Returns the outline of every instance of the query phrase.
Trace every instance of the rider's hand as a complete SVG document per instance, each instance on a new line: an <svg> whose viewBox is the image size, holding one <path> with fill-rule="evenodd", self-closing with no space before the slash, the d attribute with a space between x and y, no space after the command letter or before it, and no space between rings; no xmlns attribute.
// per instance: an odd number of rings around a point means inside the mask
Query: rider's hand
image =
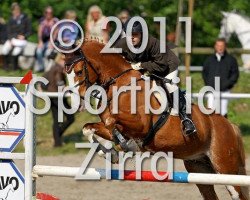
<svg viewBox="0 0 250 200"><path fill-rule="evenodd" d="M142 69L140 61L139 63L133 63L131 64L131 68L135 69L133 70L138 70Z"/></svg>

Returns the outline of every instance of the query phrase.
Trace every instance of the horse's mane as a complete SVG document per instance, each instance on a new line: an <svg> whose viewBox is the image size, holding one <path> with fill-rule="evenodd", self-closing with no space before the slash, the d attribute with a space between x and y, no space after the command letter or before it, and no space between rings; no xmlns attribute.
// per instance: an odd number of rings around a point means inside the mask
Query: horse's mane
<svg viewBox="0 0 250 200"><path fill-rule="evenodd" d="M84 38L84 42L96 42L101 44L104 45L103 40L98 39L100 38L95 37L92 37L88 38Z"/></svg>
<svg viewBox="0 0 250 200"><path fill-rule="evenodd" d="M102 70L102 74L103 80L104 82L110 79L110 76L114 76L130 68L130 64L118 53L100 53L101 51L105 46L105 45L102 41L95 39L85 39L84 43L83 44L82 49L87 58L92 58L92 62L95 61L97 62L96 64L98 65L98 59L101 59L104 65L102 66L106 66L105 70Z"/></svg>
<svg viewBox="0 0 250 200"><path fill-rule="evenodd" d="M85 38L83 44L83 46L88 47L86 46L90 46L92 51L94 48L95 47L99 50L101 51L105 46L105 45L102 40L100 40L97 38ZM103 54L109 56L109 58L113 61L114 59L116 63L119 62L121 64L128 64L128 63L124 58L123 56L118 53L105 53Z"/></svg>

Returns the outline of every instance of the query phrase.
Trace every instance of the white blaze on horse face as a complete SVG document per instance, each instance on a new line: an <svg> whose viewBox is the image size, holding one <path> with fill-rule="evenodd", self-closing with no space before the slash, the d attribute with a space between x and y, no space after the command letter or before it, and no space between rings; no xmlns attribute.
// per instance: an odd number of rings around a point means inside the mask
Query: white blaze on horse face
<svg viewBox="0 0 250 200"><path fill-rule="evenodd" d="M72 70L70 74L67 74L67 78L68 82L70 88L75 88L76 90L74 91L78 94L77 95L73 95L73 93L71 93L71 106L75 108L77 104L80 95L79 94L79 86L75 87L73 87L79 83L77 81L75 84L74 76L75 78L75 74L73 70ZM83 105L81 101L80 106L81 106L79 110L82 111L84 108L84 103ZM77 109L79 108L78 106Z"/></svg>

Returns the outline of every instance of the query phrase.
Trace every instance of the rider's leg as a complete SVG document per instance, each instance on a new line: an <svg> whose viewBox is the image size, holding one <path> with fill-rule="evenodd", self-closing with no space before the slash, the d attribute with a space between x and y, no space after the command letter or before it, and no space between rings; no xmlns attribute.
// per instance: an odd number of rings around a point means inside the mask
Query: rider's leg
<svg viewBox="0 0 250 200"><path fill-rule="evenodd" d="M196 132L196 128L191 119L191 115L187 115L186 110L186 99L183 94L175 83L166 83L165 85L173 100L173 105L175 105L174 93L178 91L178 100L179 115L182 122L185 133L188 135L192 133ZM173 81L173 80L177 79L178 71L177 69L166 76L166 78Z"/></svg>

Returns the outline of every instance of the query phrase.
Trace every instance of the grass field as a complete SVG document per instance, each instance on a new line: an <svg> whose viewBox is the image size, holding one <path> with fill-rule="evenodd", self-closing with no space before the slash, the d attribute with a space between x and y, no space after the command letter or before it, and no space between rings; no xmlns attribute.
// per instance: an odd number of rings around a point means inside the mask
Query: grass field
<svg viewBox="0 0 250 200"><path fill-rule="evenodd" d="M37 116L36 121L37 148L38 155L55 155L72 153L76 153L80 151L74 148L75 142L79 142L83 141L83 137L81 131L84 124L91 121L97 121L98 118L85 112L86 113L77 113L75 117L77 119L72 126L65 132L64 137L64 146L59 148L53 148L52 127L52 117L50 112L46 114L41 116ZM237 100L231 100L229 106L229 117L230 121L231 121L239 126L242 132L245 147L247 152L250 153L250 99L241 99ZM234 87L232 92L237 93L250 93L250 74L245 73L241 73L240 78L236 86ZM193 86L193 92L198 92L203 85L201 74L197 72L191 74ZM22 76L26 73L25 71L7 72L0 69L0 76ZM42 100L37 101L39 107L43 105ZM16 151L22 150L22 144L19 145ZM184 80L184 73L181 73L181 80ZM22 86L17 86L18 89L23 90ZM185 88L184 84L182 82L182 88Z"/></svg>

